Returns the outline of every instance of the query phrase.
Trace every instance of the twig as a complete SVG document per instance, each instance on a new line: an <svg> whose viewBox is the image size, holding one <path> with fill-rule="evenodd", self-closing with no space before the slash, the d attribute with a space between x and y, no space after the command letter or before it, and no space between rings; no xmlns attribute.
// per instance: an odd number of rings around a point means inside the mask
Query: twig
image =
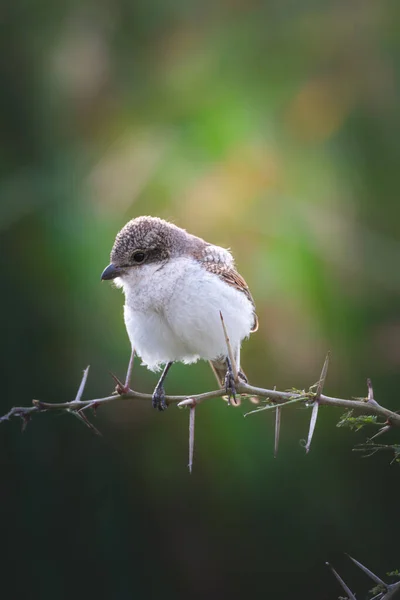
<svg viewBox="0 0 400 600"><path fill-rule="evenodd" d="M321 405L333 406L345 409L351 409L384 417L391 420L393 426L400 427L400 415L378 404L372 405L364 401L337 398L321 395L319 401ZM274 403L280 402L279 406L286 406L295 402L309 402L311 398L308 393L296 393L256 387L239 381L237 388L237 393L268 399ZM6 414L0 417L0 422L8 420L14 416L30 415L34 413L50 410L66 410L71 408L71 402L49 403L38 400L33 400L34 406L30 407L14 407ZM119 395L112 395L96 399L74 402L76 408L82 409L127 399L152 401L152 395L132 390L125 394ZM167 395L166 399L169 404L178 403L179 407L191 406L194 399L197 405L207 400L224 396L226 392L223 388L195 395ZM276 408L276 405L263 407L248 414Z"/></svg>
<svg viewBox="0 0 400 600"><path fill-rule="evenodd" d="M334 406L348 410L352 409L370 414L374 414L389 419L394 426L400 427L400 414L385 408L376 402L373 404L364 400L344 399L328 396L321 394L319 401L320 405L325 405ZM260 388L244 383L240 383L237 390L240 393L257 396L261 398L268 398L271 402L281 401L283 406L289 401L296 400L303 401L306 403L313 399L314 395L303 391L303 393L282 391Z"/></svg>
<svg viewBox="0 0 400 600"><path fill-rule="evenodd" d="M72 410L81 412L89 408L96 408L107 403L130 400L140 400L151 401L153 395L130 390L120 395L113 394L102 398L87 400L76 399L71 402L51 403L33 399L33 406L27 407L15 407L0 418L0 422L9 420L13 417L19 417L26 423L35 413L50 411L65 411ZM272 404L247 413L251 414L283 407L296 403L309 403L315 400L316 393L301 391L279 391L275 389L259 388L243 382L239 379L236 388L237 393L247 396L255 396L269 400ZM344 399L327 396L321 393L318 401L320 405L333 406L348 410L352 409L364 413L373 414L383 418L393 426L400 427L400 414L381 406L376 400L364 399L357 400L351 399ZM198 405L204 401L225 396L225 389L219 389L195 395L176 395L166 396L166 401L170 404L177 403L179 407L192 406L194 402ZM78 393L87 377L84 372L84 378L81 383Z"/></svg>
<svg viewBox="0 0 400 600"><path fill-rule="evenodd" d="M320 405L333 406L349 410L350 409L376 415L390 419L393 426L400 427L400 415L378 404L373 405L363 401L337 398L321 395L319 401ZM308 393L296 393L256 387L240 381L237 387L237 393L268 399L274 403L280 402L278 406L286 406L295 402L309 402L311 398ZM49 403L38 400L33 400L34 407L14 407L6 414L0 417L0 422L8 420L15 415L19 417L49 410L66 410L71 408L71 402ZM83 409L128 399L152 401L152 395L132 390L125 394L119 395L112 395L96 399L75 402L75 408ZM198 405L204 401L224 396L226 392L223 388L195 395L167 395L166 399L169 404L178 403L178 407L191 406L194 399ZM276 408L276 404L272 406L263 407L248 414L256 413Z"/></svg>

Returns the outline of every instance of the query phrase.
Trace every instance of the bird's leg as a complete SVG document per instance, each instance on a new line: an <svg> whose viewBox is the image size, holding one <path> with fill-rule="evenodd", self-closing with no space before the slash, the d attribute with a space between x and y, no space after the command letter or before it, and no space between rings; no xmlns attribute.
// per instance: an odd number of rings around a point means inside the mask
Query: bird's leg
<svg viewBox="0 0 400 600"><path fill-rule="evenodd" d="M169 370L173 363L173 361L167 363L159 380L152 396L152 404L153 408L157 408L160 412L166 409L167 405L165 401L165 393L163 384L167 374Z"/></svg>
<svg viewBox="0 0 400 600"><path fill-rule="evenodd" d="M236 392L235 381L232 366L229 357L227 357L226 360L227 367L227 371L225 377L225 390L228 397L228 403L230 404L231 397L236 404Z"/></svg>

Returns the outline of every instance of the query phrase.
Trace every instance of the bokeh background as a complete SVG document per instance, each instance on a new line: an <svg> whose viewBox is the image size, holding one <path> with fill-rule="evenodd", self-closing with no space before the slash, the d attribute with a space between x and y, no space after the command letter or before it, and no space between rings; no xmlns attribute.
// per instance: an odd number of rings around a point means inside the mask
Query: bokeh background
<svg viewBox="0 0 400 600"><path fill-rule="evenodd" d="M185 0L112 0L89 1L11 0L2 7L0 23L0 178L2 415L15 405L29 405L32 398L62 402L74 398L84 366L91 365L85 398L106 396L114 389L109 370L123 378L130 352L123 321L121 292L99 281L117 231L131 218L145 213L163 217L214 243L231 248L256 300L261 328L243 348L243 366L254 385L305 388L317 381L327 349L332 353L326 393L346 397L366 395L366 377L373 380L376 397L388 408L399 409L400 359L400 209L398 196L400 163L400 10L396 1L228 0L217 2ZM323 563L330 559L361 598L371 586L346 560L347 551L381 575L400 566L398 512L400 475L388 452L364 460L351 449L369 433L337 429L339 409L322 409L309 456L300 443L307 435L310 412L292 407L284 410L279 456L273 459L273 414L267 413L242 419L250 404L233 410L217 399L197 409L194 473L187 473L188 413L172 408L159 415L146 402L119 402L100 409L95 423L104 435L97 437L71 415L40 414L21 435L19 420L2 424L0 435L1 491L2 588L6 598L270 598L335 599L341 591ZM216 384L206 363L171 369L166 391L184 394L209 390ZM151 393L158 377L135 363L134 388Z"/></svg>

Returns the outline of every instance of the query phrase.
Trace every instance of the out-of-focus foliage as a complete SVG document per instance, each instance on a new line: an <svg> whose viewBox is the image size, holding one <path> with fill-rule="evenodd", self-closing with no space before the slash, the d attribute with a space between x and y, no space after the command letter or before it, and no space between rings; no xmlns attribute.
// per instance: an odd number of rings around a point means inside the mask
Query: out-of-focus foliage
<svg viewBox="0 0 400 600"><path fill-rule="evenodd" d="M144 213L165 217L212 242L231 248L256 300L261 328L243 348L243 365L253 384L283 388L308 386L317 380L327 349L333 356L325 392L345 397L366 395L366 377L372 377L376 398L392 409L400 409L399 206L400 122L399 99L400 32L398 3L389 1L227 0L219 2L116 0L87 1L8 0L0 19L0 224L2 251L1 350L3 389L1 413L36 398L59 401L73 398L83 368L91 362L88 397L106 395L113 387L108 369L123 377L129 355L120 292L99 281L117 230L130 218ZM15 422L1 427L3 587L11 598L131 597L273 597L337 598L339 591L322 564L346 550L382 573L396 563L399 475L382 454L364 461L350 450L365 435L334 427L341 413L322 408L310 455L306 456L298 441L306 436L309 413L295 408L283 410L280 456L273 460L273 416L265 413L244 421L242 409L228 409L222 401L203 404L197 411L194 473L187 475L187 413L172 409L156 415L148 404L118 404L102 409L96 422L104 437L96 438L75 419L45 415L34 420L22 437ZM166 390L187 393L209 389L215 384L207 364L173 367ZM137 364L133 378L136 389L151 391L157 378Z"/></svg>

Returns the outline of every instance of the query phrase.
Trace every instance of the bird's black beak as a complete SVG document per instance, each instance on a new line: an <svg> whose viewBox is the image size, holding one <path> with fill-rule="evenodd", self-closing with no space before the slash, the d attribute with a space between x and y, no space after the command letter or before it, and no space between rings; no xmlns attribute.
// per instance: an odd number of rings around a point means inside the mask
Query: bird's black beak
<svg viewBox="0 0 400 600"><path fill-rule="evenodd" d="M101 280L112 280L121 275L122 269L112 263L106 267L103 272L101 276Z"/></svg>

